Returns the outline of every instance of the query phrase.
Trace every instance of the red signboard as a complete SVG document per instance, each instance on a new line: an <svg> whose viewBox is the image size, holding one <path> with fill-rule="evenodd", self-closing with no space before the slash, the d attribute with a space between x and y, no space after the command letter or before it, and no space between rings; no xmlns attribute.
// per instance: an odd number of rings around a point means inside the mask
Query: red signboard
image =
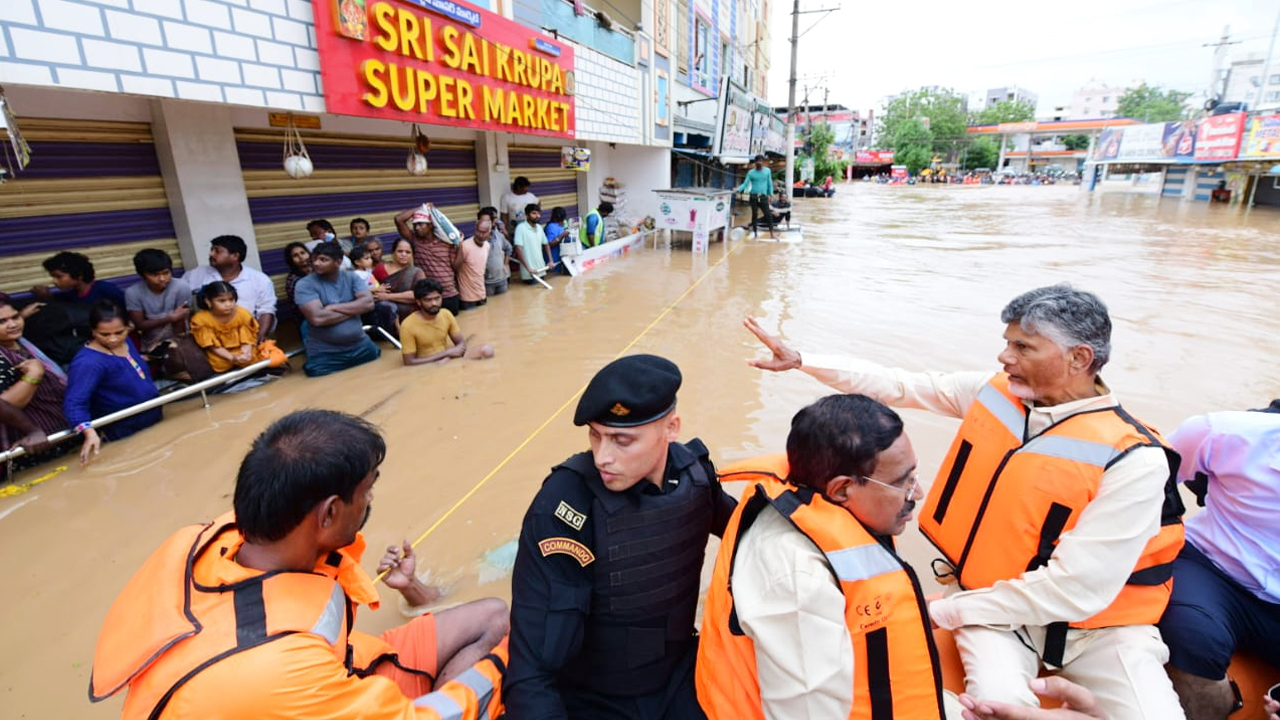
<svg viewBox="0 0 1280 720"><path fill-rule="evenodd" d="M857 151L855 155L855 162L858 164L892 164L894 161L894 151L880 151L872 150L870 151Z"/></svg>
<svg viewBox="0 0 1280 720"><path fill-rule="evenodd" d="M458 0L312 0L326 106L331 113L565 138L574 138L573 48L505 18Z"/></svg>
<svg viewBox="0 0 1280 720"><path fill-rule="evenodd" d="M1245 113L1241 112L1206 117L1200 124L1197 130L1194 156L1195 160L1229 160L1237 157L1245 124Z"/></svg>

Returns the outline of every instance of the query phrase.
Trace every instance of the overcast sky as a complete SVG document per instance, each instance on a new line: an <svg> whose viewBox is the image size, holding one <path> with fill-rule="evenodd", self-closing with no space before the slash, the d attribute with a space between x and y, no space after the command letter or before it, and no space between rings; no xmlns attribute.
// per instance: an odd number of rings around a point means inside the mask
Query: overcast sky
<svg viewBox="0 0 1280 720"><path fill-rule="evenodd" d="M822 88L829 88L829 101L860 110L878 109L885 96L927 85L938 85L968 92L1017 84L1039 95L1038 115L1048 114L1055 105L1068 105L1073 92L1093 79L1118 86L1135 80L1203 95L1211 79L1214 48L1201 46L1219 41L1224 25L1230 25L1231 39L1242 42L1227 48L1228 60L1251 52L1265 55L1280 5L1280 0L990 0L800 0L801 11L840 6L832 15L801 14L796 104L802 104L807 84L811 104L823 103ZM772 37L769 102L780 107L787 103L792 0L772 0ZM1280 49L1272 65L1280 66Z"/></svg>

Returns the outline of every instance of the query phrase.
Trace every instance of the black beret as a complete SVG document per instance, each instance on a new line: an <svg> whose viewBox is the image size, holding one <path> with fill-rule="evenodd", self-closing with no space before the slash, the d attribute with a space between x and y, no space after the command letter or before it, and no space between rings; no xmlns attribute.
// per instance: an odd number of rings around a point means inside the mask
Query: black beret
<svg viewBox="0 0 1280 720"><path fill-rule="evenodd" d="M634 427L655 421L669 414L674 408L682 377L678 367L667 359L653 355L633 355L618 359L608 364L593 377L579 401L574 418L574 424L580 426L593 422L610 427Z"/></svg>

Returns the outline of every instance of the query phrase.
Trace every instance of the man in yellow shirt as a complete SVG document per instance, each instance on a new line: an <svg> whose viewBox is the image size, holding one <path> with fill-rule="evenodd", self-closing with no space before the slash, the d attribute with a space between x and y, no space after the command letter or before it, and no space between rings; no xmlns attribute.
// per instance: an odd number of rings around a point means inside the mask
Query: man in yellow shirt
<svg viewBox="0 0 1280 720"><path fill-rule="evenodd" d="M403 364L407 366L431 363L443 363L452 358L461 358L467 356L467 342L453 313L443 307L442 287L435 280L423 279L416 282L412 288L418 309L401 323L400 335ZM472 354L473 359L485 359L493 356L493 348L486 344L478 347Z"/></svg>

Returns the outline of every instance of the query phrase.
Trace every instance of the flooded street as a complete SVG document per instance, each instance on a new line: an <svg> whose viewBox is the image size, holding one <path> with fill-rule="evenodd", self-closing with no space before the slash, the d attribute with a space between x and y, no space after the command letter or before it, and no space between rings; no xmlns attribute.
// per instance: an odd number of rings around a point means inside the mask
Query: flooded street
<svg viewBox="0 0 1280 720"><path fill-rule="evenodd" d="M586 431L571 424L575 396L598 368L623 351L664 354L681 366L685 379L679 403L684 438L702 437L718 462L782 450L791 414L827 390L803 373L765 374L744 363L764 353L740 323L750 313L800 351L848 353L913 369L998 369L1002 305L1023 290L1063 280L1096 292L1109 304L1114 325L1112 360L1102 374L1131 412L1168 433L1190 413L1261 406L1280 393L1280 214L1268 208L1241 211L1142 196L1087 196L1073 187L893 187L844 185L833 199L796 200L795 215L805 226L805 242L714 244L706 257L692 257L686 245L649 247L576 278L555 277L552 291L522 286L459 318L464 331L496 346L496 359L405 369L391 351L374 364L312 381L298 373L245 394L168 405L165 423L120 443L109 444L87 469L76 465L20 495L0 498L1 574L11 589L0 637L0 707L4 718L118 718L120 700L89 706L86 695L94 642L109 603L146 556L178 526L209 520L229 508L236 470L251 438L273 419L299 407L322 406L363 415L383 428L390 448L374 502L365 567L373 570L383 546L430 532L418 547L419 564L450 589L449 602L510 593L503 546L516 537L524 509L551 466L587 446ZM905 414L924 478L931 478L958 422L909 411ZM381 611L362 614L357 625L375 632L402 622L395 593L387 591ZM902 539L903 552L925 573L931 555L914 527ZM47 464L18 478L21 483L57 470Z"/></svg>

